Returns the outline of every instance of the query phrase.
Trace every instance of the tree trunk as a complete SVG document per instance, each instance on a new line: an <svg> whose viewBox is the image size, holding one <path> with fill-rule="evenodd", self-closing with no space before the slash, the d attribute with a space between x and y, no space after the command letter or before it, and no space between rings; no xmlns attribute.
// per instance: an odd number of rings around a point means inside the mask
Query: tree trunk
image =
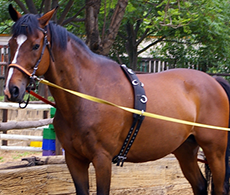
<svg viewBox="0 0 230 195"><path fill-rule="evenodd" d="M36 8L33 2L34 1L28 0L26 0L26 3L29 9L30 13L37 14L38 13Z"/></svg>
<svg viewBox="0 0 230 195"><path fill-rule="evenodd" d="M116 6L115 10L113 14L109 28L104 40L103 41L102 45L103 49L102 55L108 55L113 44L118 33L119 28L125 12L128 2L128 0L118 0L118 2Z"/></svg>
<svg viewBox="0 0 230 195"><path fill-rule="evenodd" d="M86 18L85 22L87 39L86 38L86 43L92 51L96 53L100 53L101 48L100 47L101 41L99 33L98 24L98 15L100 8L101 4L101 0L86 0Z"/></svg>
<svg viewBox="0 0 230 195"><path fill-rule="evenodd" d="M134 49L132 52L132 56L130 57L129 58L131 70L132 69L135 71L137 71L137 67L138 69L137 64L137 60L138 58L137 53L137 49Z"/></svg>
<svg viewBox="0 0 230 195"><path fill-rule="evenodd" d="M126 29L128 37L126 44L126 51L128 55L129 60L129 64L130 68L134 70L135 72L137 69L137 55L138 57L137 50L137 43L136 45L137 36L134 30L133 25L128 22L126 25Z"/></svg>
<svg viewBox="0 0 230 195"><path fill-rule="evenodd" d="M24 3L19 0L15 0L15 1L25 14L29 13L29 9L28 11L27 9L24 4Z"/></svg>
<svg viewBox="0 0 230 195"><path fill-rule="evenodd" d="M126 7L128 3L128 0L118 0L118 2L114 11L109 28L105 30L106 34L102 42L101 37L99 32L98 23L98 15L100 8L101 4L101 0L86 0L86 21L85 19L86 32L87 38L86 43L93 52L103 55L108 55L117 35L119 28L125 12Z"/></svg>

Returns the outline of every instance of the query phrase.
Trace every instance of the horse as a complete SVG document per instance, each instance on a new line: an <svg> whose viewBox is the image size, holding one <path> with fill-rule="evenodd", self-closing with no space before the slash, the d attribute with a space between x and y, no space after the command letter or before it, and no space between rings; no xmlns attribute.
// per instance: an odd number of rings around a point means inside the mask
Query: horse
<svg viewBox="0 0 230 195"><path fill-rule="evenodd" d="M49 81L64 88L76 91L109 101L121 106L130 108L134 106L133 88L118 63L106 57L93 53L81 39L69 32L64 28L54 23L51 19L56 9L51 10L43 15L26 14L22 15L10 4L9 9L10 16L15 23L12 27L12 37L9 41L11 60L6 79L4 92L9 101L21 103L31 79L26 72L38 77L42 75ZM108 195L110 190L112 159L118 154L127 135L133 120L133 114L115 107L90 101L54 87L49 87L56 104L56 112L53 123L57 137L65 151L65 159L76 189L76 195L89 195L89 179L88 172L89 164L92 163L95 169L97 190L97 195ZM189 182L195 195L207 194L207 182L202 174L197 161L198 147L202 148L207 159L212 175L215 195L222 195L228 193L228 160L228 132L224 131L191 125L182 124L145 117L138 134L127 156L126 162L140 163L159 159L171 153L177 158L184 176ZM224 89L221 82L203 72L189 69L174 69L154 74L137 74L138 79L144 84L145 93L148 98L146 111L178 119L223 127L229 127L229 97L230 85L227 83Z"/></svg>

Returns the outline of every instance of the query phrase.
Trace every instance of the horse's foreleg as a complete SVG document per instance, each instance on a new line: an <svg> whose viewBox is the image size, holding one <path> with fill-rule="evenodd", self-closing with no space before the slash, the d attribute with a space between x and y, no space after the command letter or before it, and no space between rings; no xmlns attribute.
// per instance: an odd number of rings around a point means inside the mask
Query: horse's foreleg
<svg viewBox="0 0 230 195"><path fill-rule="evenodd" d="M110 190L111 174L111 161L113 160L106 155L102 153L101 153L93 159L93 164L95 169L96 175L97 191L97 195L108 195Z"/></svg>
<svg viewBox="0 0 230 195"><path fill-rule="evenodd" d="M89 162L87 161L82 160L78 159L70 154L66 151L65 154L66 162L75 185L77 195L88 195L89 193L89 181L88 174Z"/></svg>
<svg viewBox="0 0 230 195"><path fill-rule="evenodd" d="M194 195L207 195L207 183L202 174L198 165L197 160L197 156L198 146L196 142L193 137L189 137L177 150L173 152L176 157L178 160L183 173L186 179L188 180L192 187Z"/></svg>

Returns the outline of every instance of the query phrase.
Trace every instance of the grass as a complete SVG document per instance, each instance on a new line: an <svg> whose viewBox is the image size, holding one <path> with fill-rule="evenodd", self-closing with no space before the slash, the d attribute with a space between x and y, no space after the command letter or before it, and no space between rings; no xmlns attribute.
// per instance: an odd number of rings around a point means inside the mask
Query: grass
<svg viewBox="0 0 230 195"><path fill-rule="evenodd" d="M11 162L21 160L23 158L34 156L41 156L41 152L29 151L22 152L18 151L5 151L0 154L1 155L0 158L0 163Z"/></svg>
<svg viewBox="0 0 230 195"><path fill-rule="evenodd" d="M24 156L26 156L30 153L28 152L23 152L25 153L20 153L15 156L13 156L13 159L19 159Z"/></svg>
<svg viewBox="0 0 230 195"><path fill-rule="evenodd" d="M16 159L22 159L20 158L25 157L29 155L34 154L34 152L22 152L24 153L19 153L11 158Z"/></svg>
<svg viewBox="0 0 230 195"><path fill-rule="evenodd" d="M4 96L0 96L0 101L4 101Z"/></svg>
<svg viewBox="0 0 230 195"><path fill-rule="evenodd" d="M40 100L31 95L30 97L30 101L38 101ZM54 102L54 98L51 96L49 96L48 99L49 101ZM0 96L0 102L3 102L4 100L4 96ZM24 98L24 100L27 100L28 96L28 94L26 94Z"/></svg>

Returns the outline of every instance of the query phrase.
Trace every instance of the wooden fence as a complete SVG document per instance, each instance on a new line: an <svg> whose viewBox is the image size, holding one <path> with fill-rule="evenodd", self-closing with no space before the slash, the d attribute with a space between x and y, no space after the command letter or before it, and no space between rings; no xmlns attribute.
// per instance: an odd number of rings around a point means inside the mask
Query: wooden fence
<svg viewBox="0 0 230 195"><path fill-rule="evenodd" d="M48 126L43 126L52 123L52 119L42 119L43 117L39 119L41 120L31 121L6 121L0 124L0 131L4 131L4 133L0 134L0 140L2 140L2 146L0 146L0 150L4 150L25 151L42 151L41 147L20 146L10 146L8 145L6 140L11 140L32 141L42 141L42 136L21 135L13 134L6 134L7 130L20 129L26 129L35 130L39 127L44 128ZM29 113L28 111L34 110L36 112L40 112L49 111L52 106L44 104L29 104L25 110L20 110L20 109L17 103L1 102L0 103L0 109L6 110L5 109L12 111L12 110L17 111L23 111ZM41 113L40 117L43 116Z"/></svg>
<svg viewBox="0 0 230 195"><path fill-rule="evenodd" d="M1 46L0 44L0 95L4 95L3 90L5 80L5 76L8 62L9 61L8 52L9 54L8 50L8 46L7 45Z"/></svg>
<svg viewBox="0 0 230 195"><path fill-rule="evenodd" d="M159 160L145 163L130 163L126 162L122 168L112 164L112 173L110 193L112 195L130 195L128 194L137 195L143 194L166 195L193 195L191 187L188 182L184 177L177 161L171 154ZM32 195L30 194L42 195L46 194L59 195L63 194L68 195L76 195L74 185L63 156L53 156L33 159L36 161L29 161L24 160L19 163L8 163L0 166L0 173L1 177L0 184L0 194L14 195L17 194ZM89 172L89 195L96 195L96 180L94 167L90 163ZM34 162L35 166L32 166Z"/></svg>
<svg viewBox="0 0 230 195"><path fill-rule="evenodd" d="M164 71L170 69L177 68L177 65L173 65L168 63L168 62L160 60L161 59L147 58L141 58L139 63L137 71L148 73L155 73ZM184 65L184 68L195 69L199 70L199 65L196 65L188 63Z"/></svg>

